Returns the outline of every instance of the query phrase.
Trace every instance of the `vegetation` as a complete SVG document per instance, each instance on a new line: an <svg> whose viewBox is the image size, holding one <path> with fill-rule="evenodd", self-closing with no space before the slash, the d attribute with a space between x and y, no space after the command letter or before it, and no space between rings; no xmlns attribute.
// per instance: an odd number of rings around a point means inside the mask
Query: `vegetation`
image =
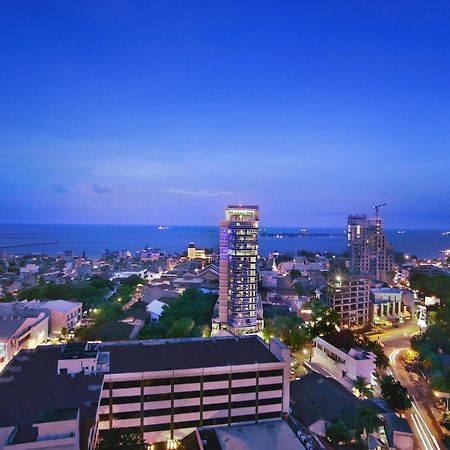
<svg viewBox="0 0 450 450"><path fill-rule="evenodd" d="M429 276L418 274L411 277L411 286L422 291L428 295L437 295L441 300L441 306L433 311L429 312L429 326L423 334L415 336L411 340L411 345L420 355L420 363L430 376L430 383L433 389L446 392L450 392L450 369L444 367L438 354L450 354L450 310L450 276Z"/></svg>
<svg viewBox="0 0 450 450"><path fill-rule="evenodd" d="M409 410L412 406L411 400L409 396L406 388L400 382L390 375L387 375L383 377L382 376L380 384L382 397L383 397L394 411L402 411Z"/></svg>
<svg viewBox="0 0 450 450"><path fill-rule="evenodd" d="M289 273L291 281L295 280L296 278L300 277L301 273L299 270L293 269L289 272Z"/></svg>
<svg viewBox="0 0 450 450"><path fill-rule="evenodd" d="M316 299L311 299L310 302L312 312L311 316L311 320L308 329L308 334L311 340L318 336L323 336L335 332L339 323L339 316L337 312L323 304L322 302Z"/></svg>
<svg viewBox="0 0 450 450"><path fill-rule="evenodd" d="M359 399L372 398L374 395L372 387L368 387L368 384L364 377L360 376L357 376L353 383L353 388L357 391Z"/></svg>
<svg viewBox="0 0 450 450"><path fill-rule="evenodd" d="M304 296L305 294L305 290L302 284L300 283L296 283L295 285L294 283L294 288L298 297Z"/></svg>
<svg viewBox="0 0 450 450"><path fill-rule="evenodd" d="M214 307L217 300L217 295L213 294L206 294L198 290L190 288L184 291L180 298L167 307L163 312L158 323L148 323L140 332L138 336L139 339L150 339L184 337L192 337L209 335Z"/></svg>
<svg viewBox="0 0 450 450"><path fill-rule="evenodd" d="M383 369L388 367L389 363L389 359L385 354L380 344L367 338L364 334L355 334L351 329L344 329L338 332L336 331L328 334L327 338L332 344L338 348L341 348L347 351L354 347L360 347L375 354L376 358L375 362L377 369Z"/></svg>
<svg viewBox="0 0 450 450"><path fill-rule="evenodd" d="M335 447L344 446L344 448L348 448L351 441L361 442L362 436L366 437L365 438L364 448L368 448L369 440L369 435L377 430L382 424L382 420L378 417L377 413L373 408L366 406L361 406L352 414L345 414L337 420L328 425L326 429L326 439Z"/></svg>
<svg viewBox="0 0 450 450"><path fill-rule="evenodd" d="M310 301L312 312L310 325L305 326L304 321L286 308L278 307L264 307L264 311L265 323L263 333L263 338L267 341L272 337L276 337L290 347L293 351L297 351L302 348L311 343L315 337L329 333L331 331L335 331L339 319L337 313L326 306L316 299Z"/></svg>
<svg viewBox="0 0 450 450"><path fill-rule="evenodd" d="M413 289L418 290L429 296L435 296L439 298L444 301L450 301L450 276L446 275L430 276L423 274L413 274L410 279L410 287Z"/></svg>
<svg viewBox="0 0 450 450"><path fill-rule="evenodd" d="M365 440L365 447L369 450L369 435L378 429L383 423L381 419L378 416L375 410L369 407L361 407L358 411L357 417L356 421L358 430L357 433L359 435L364 434L366 439Z"/></svg>
<svg viewBox="0 0 450 450"><path fill-rule="evenodd" d="M147 446L143 438L142 434L130 432L126 429L112 428L114 429L102 431L96 450L113 450L117 449L132 450L146 450Z"/></svg>
<svg viewBox="0 0 450 450"><path fill-rule="evenodd" d="M45 299L50 300L63 299L79 301L83 303L83 308L88 309L97 305L102 302L103 298L110 292L114 285L111 281L103 279L99 277L95 277L87 282L81 283L69 283L59 284L49 283L21 291L16 296L21 300Z"/></svg>
<svg viewBox="0 0 450 450"><path fill-rule="evenodd" d="M450 411L444 411L442 414L440 423L446 430L450 431Z"/></svg>
<svg viewBox="0 0 450 450"><path fill-rule="evenodd" d="M340 443L349 444L353 438L353 433L348 427L346 423L342 420L338 420L328 425L325 436L328 441L334 446L338 446Z"/></svg>
<svg viewBox="0 0 450 450"><path fill-rule="evenodd" d="M287 345L294 351L296 351L304 346L308 340L306 330L303 326L303 321L294 314L290 313L289 315L278 315L272 318L266 318L263 333L263 338L267 341L273 336L279 339Z"/></svg>

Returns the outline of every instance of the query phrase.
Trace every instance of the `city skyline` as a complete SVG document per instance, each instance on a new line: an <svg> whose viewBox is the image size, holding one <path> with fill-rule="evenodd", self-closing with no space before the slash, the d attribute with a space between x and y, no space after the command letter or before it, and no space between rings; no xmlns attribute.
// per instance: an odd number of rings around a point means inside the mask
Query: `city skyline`
<svg viewBox="0 0 450 450"><path fill-rule="evenodd" d="M386 201L388 207L382 212L387 228L422 228L445 229L450 222L449 187L446 175L450 163L448 117L450 90L447 80L450 6L443 2L411 9L410 3L364 5L354 2L338 6L329 1L319 5L288 3L283 9L273 4L208 3L136 4L111 3L107 11L100 5L85 4L69 5L45 0L38 5L3 4L0 57L8 69L1 73L2 101L0 107L0 205L3 223L91 223L195 225L216 224L226 203L260 204L263 212L261 221L265 226L342 227L349 214L370 214L373 205Z"/></svg>

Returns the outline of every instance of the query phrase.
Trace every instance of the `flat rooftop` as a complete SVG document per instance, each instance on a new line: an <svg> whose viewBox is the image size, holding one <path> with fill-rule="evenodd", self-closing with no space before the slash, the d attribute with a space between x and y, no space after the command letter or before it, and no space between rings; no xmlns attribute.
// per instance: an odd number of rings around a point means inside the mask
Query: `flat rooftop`
<svg viewBox="0 0 450 450"><path fill-rule="evenodd" d="M259 450L263 449L280 450L304 450L305 448L287 424L287 423L281 420L265 422L254 424L225 427L220 427L215 429L216 434L221 450Z"/></svg>
<svg viewBox="0 0 450 450"><path fill-rule="evenodd" d="M201 368L223 366L231 366L260 363L280 362L270 351L262 339L256 336L244 336L239 338L231 337L224 337L189 339L180 339L148 341L134 341L115 343L101 343L99 348L101 352L110 351L110 373L153 371Z"/></svg>
<svg viewBox="0 0 450 450"><path fill-rule="evenodd" d="M66 411L80 408L80 420L94 420L100 395L103 378L103 374L87 376L83 375L77 375L73 377L63 374L57 375L58 360L62 354L62 346L40 346L33 350L22 350L5 368L0 375L0 426L17 425L26 427L46 419L42 412L55 411Z"/></svg>

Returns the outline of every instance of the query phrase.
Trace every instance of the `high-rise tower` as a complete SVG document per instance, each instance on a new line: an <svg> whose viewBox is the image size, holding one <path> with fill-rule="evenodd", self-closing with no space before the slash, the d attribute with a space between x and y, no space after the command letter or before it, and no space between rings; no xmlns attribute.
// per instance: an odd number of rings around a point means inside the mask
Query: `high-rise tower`
<svg viewBox="0 0 450 450"><path fill-rule="evenodd" d="M226 329L235 334L256 332L262 328L262 309L258 293L258 271L257 267L258 249L258 206L253 206L232 205L225 209L225 220L220 222L220 273L219 296L219 320L220 327Z"/></svg>
<svg viewBox="0 0 450 450"><path fill-rule="evenodd" d="M388 282L392 279L393 263L393 253L391 245L387 241L384 231L381 217L369 218L366 215L358 216L349 215L348 220L348 241L350 256L350 264L349 269L351 274L357 275Z"/></svg>

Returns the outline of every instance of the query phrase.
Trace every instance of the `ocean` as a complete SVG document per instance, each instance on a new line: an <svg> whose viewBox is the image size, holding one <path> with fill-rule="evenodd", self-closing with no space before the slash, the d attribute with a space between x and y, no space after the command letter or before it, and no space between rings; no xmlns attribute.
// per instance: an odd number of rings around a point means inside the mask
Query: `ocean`
<svg viewBox="0 0 450 450"><path fill-rule="evenodd" d="M189 243L193 242L199 247L218 248L218 226L171 226L166 229L159 229L157 225L94 225L35 224L0 224L0 252L11 254L38 253L46 253L53 256L66 250L71 250L80 255L84 250L89 257L100 256L103 250L117 250L126 249L134 252L147 246L160 249L171 253L185 251ZM260 255L267 255L270 251L277 250L281 252L301 250L339 253L347 249L345 228L311 228L308 232L320 234L319 236L294 237L290 238L260 237ZM402 235L395 230L386 230L387 237L396 251L416 255L422 258L440 257L442 250L450 248L450 235L443 236L442 232L447 230L406 230ZM262 232L270 233L297 233L301 229L284 227L267 227Z"/></svg>

